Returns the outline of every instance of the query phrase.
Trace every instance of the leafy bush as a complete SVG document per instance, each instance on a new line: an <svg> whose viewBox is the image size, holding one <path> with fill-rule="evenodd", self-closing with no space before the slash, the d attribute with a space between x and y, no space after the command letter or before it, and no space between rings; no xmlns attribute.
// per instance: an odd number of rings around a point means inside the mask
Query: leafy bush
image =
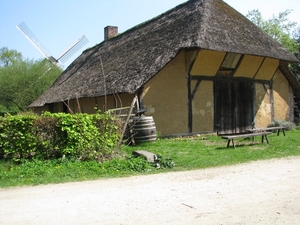
<svg viewBox="0 0 300 225"><path fill-rule="evenodd" d="M296 125L293 123L288 121L280 120L276 120L270 124L269 127L276 127L280 126L281 127L285 127L287 131L288 130L291 130L296 128Z"/></svg>
<svg viewBox="0 0 300 225"><path fill-rule="evenodd" d="M36 118L34 122L33 129L32 131L36 137L38 137L37 145L37 149L39 150L38 154L39 158L46 159L57 158L62 157L63 153L61 150L63 148L67 138L67 134L57 125L59 121L59 118L56 118L53 113L53 115L47 113L38 117L38 115Z"/></svg>
<svg viewBox="0 0 300 225"><path fill-rule="evenodd" d="M32 114L25 114L13 116L9 115L0 119L0 158L10 158L16 160L32 158L46 159L61 158L62 156L75 157L81 160L96 160L101 161L112 156L117 145L116 145L120 137L120 124L117 119L106 114L72 114L58 113L52 114L47 112L39 116Z"/></svg>
<svg viewBox="0 0 300 225"><path fill-rule="evenodd" d="M12 116L8 115L6 118L1 118L0 123L0 145L1 151L5 158L12 158L16 160L23 158L29 158L33 156L36 149L37 139L35 135L31 131L35 120L35 116L31 114L26 115L18 115Z"/></svg>

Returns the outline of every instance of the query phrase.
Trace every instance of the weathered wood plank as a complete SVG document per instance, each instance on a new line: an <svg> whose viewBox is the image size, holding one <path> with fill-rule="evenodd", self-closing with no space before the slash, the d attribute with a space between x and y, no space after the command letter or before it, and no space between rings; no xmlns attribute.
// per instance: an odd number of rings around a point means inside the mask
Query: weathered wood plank
<svg viewBox="0 0 300 225"><path fill-rule="evenodd" d="M278 127L273 127L257 128L248 129L246 130L253 133L254 132L260 132L264 131L263 132L276 130L277 132L277 137L279 134L281 130L284 136L286 135L285 133L285 129L287 128L280 126Z"/></svg>
<svg viewBox="0 0 300 225"><path fill-rule="evenodd" d="M262 142L263 144L265 138L267 142L269 145L269 140L267 136L268 135L272 134L272 132L260 132L258 133L259 132L255 133L241 134L230 135L226 135L222 136L221 135L222 139L228 139L227 145L227 149L230 145L230 143L231 141L234 149L235 147L234 139L239 138L245 138L249 137L262 136Z"/></svg>
<svg viewBox="0 0 300 225"><path fill-rule="evenodd" d="M271 132L262 132L258 133L251 133L243 134L227 135L222 135L222 138L224 139L228 139L243 138L257 136L264 135L268 135L273 133Z"/></svg>

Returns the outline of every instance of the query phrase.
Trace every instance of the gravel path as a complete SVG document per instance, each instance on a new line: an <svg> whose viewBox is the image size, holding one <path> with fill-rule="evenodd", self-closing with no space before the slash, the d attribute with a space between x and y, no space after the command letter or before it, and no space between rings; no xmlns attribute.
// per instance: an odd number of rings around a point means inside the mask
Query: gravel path
<svg viewBox="0 0 300 225"><path fill-rule="evenodd" d="M105 224L122 224L126 225L143 224L182 224L186 225L195 224L292 224L300 224L300 156L276 160L258 161L239 165L183 172L175 172L153 175L92 181L30 187L0 189L0 224L6 225L35 224Z"/></svg>

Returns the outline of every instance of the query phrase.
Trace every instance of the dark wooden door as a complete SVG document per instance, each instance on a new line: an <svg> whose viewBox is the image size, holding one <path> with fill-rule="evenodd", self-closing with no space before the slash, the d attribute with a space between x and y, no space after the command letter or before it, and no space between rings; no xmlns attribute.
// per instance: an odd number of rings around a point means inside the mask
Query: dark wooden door
<svg viewBox="0 0 300 225"><path fill-rule="evenodd" d="M246 129L251 128L252 124L254 120L254 92L252 83L238 82L232 82L214 81L214 95L215 99L214 110L214 118L215 130L220 134L242 133L246 131Z"/></svg>

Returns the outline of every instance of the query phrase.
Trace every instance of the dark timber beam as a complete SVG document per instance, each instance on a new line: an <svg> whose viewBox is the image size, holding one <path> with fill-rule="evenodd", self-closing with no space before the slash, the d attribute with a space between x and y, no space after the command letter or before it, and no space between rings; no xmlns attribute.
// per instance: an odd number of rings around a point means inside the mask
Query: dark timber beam
<svg viewBox="0 0 300 225"><path fill-rule="evenodd" d="M271 81L269 85L270 91L270 96L271 110L271 120L273 123L275 115L273 114L275 114L274 111L275 111L274 106L274 97L273 88L273 84Z"/></svg>
<svg viewBox="0 0 300 225"><path fill-rule="evenodd" d="M185 70L187 82L188 100L188 132L191 133L192 133L192 126L193 122L192 113L192 105L193 95L192 91L191 84L192 77L190 72L197 57L199 50L200 49L186 49L185 52Z"/></svg>
<svg viewBox="0 0 300 225"><path fill-rule="evenodd" d="M243 82L258 83L265 84L269 85L271 81L267 80L256 80L252 78L239 77L235 77L217 76L219 75L213 76L196 75L192 75L191 80L195 80L216 81L233 82Z"/></svg>
<svg viewBox="0 0 300 225"><path fill-rule="evenodd" d="M191 97L193 101L195 94L197 91L200 85L201 81L202 80L197 80L197 82L195 86L193 92L192 90Z"/></svg>

